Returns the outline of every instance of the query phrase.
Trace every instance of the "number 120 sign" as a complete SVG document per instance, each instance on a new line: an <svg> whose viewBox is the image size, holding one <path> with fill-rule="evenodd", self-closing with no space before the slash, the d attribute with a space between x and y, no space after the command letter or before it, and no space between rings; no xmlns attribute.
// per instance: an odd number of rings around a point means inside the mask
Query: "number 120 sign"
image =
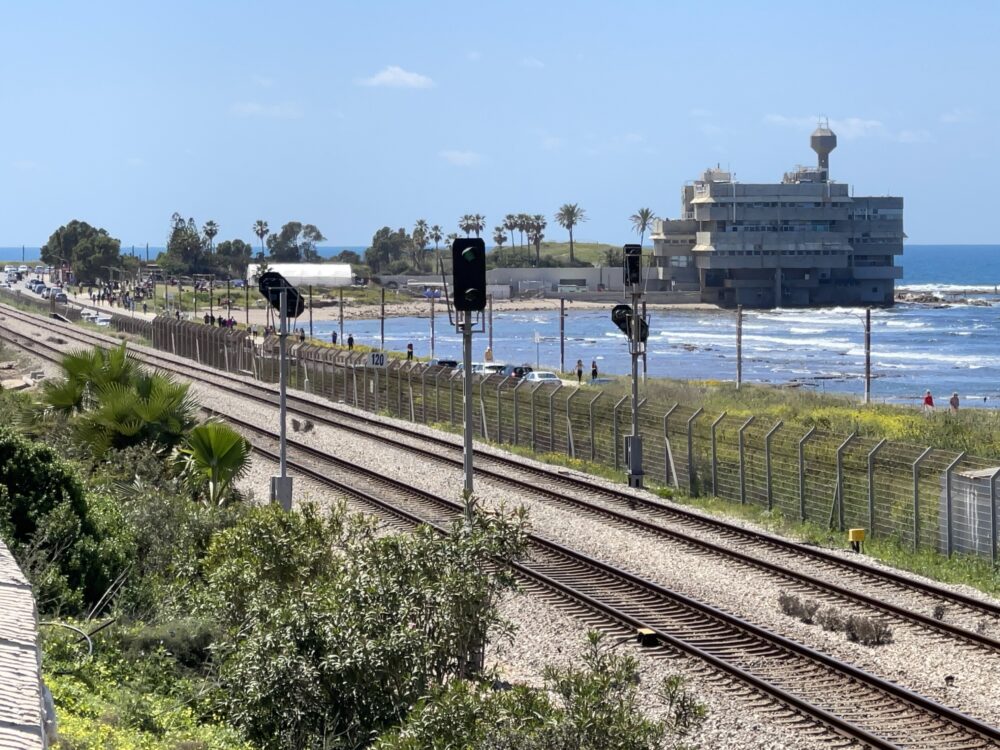
<svg viewBox="0 0 1000 750"><path fill-rule="evenodd" d="M387 355L383 352L370 352L367 364L368 367L377 368L387 368Z"/></svg>

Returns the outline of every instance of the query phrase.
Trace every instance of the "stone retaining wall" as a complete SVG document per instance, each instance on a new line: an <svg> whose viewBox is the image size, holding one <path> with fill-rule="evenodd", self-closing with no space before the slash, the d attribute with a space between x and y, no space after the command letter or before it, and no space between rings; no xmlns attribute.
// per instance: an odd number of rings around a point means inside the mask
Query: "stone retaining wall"
<svg viewBox="0 0 1000 750"><path fill-rule="evenodd" d="M43 728L43 712L40 655L37 627L37 614L30 586L7 547L0 541L0 748L7 750L37 750L48 746Z"/></svg>

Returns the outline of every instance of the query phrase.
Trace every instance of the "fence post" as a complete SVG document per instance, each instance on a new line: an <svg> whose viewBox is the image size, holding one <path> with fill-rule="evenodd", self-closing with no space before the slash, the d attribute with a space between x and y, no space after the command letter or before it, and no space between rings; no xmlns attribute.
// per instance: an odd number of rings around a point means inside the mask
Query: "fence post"
<svg viewBox="0 0 1000 750"><path fill-rule="evenodd" d="M947 534L947 554L950 559L953 553L953 524L952 501L952 473L957 464L965 458L966 452L963 451L952 461L946 469L946 512Z"/></svg>
<svg viewBox="0 0 1000 750"><path fill-rule="evenodd" d="M598 399L600 399L604 394L602 390L595 397L591 399L588 406L589 414L589 431L590 445L591 461L596 461L596 456L595 434L594 425L594 406Z"/></svg>
<svg viewBox="0 0 1000 750"><path fill-rule="evenodd" d="M783 421L779 420L768 432L765 437L766 484L767 502L767 508L769 512L773 509L772 469L771 450L771 441L773 436L783 425Z"/></svg>
<svg viewBox="0 0 1000 750"><path fill-rule="evenodd" d="M696 470L693 449L693 424L696 418L700 416L703 412L703 408L699 407L687 420L687 449L688 471L688 486L689 494L695 497L695 488Z"/></svg>
<svg viewBox="0 0 1000 750"><path fill-rule="evenodd" d="M811 427L807 432L798 442L799 481L800 520L805 521L806 517L805 484L804 462L804 449L805 443L816 431L816 427Z"/></svg>
<svg viewBox="0 0 1000 750"><path fill-rule="evenodd" d="M848 446L857 436L856 430L838 447L836 454L837 486L838 524L839 531L845 531L844 496L843 452Z"/></svg>
<svg viewBox="0 0 1000 750"><path fill-rule="evenodd" d="M620 468L619 434L617 416L619 408L624 401L628 399L628 396L623 396L615 405L613 411L613 450L615 462L615 471Z"/></svg>
<svg viewBox="0 0 1000 750"><path fill-rule="evenodd" d="M712 492L714 496L719 496L717 481L717 468L718 464L717 457L717 444L716 433L717 427L727 415L727 411L723 411L716 420L711 423L711 460Z"/></svg>
<svg viewBox="0 0 1000 750"><path fill-rule="evenodd" d="M426 366L421 371L421 383L422 405L422 420L423 424L427 425L427 408L426 385Z"/></svg>
<svg viewBox="0 0 1000 750"><path fill-rule="evenodd" d="M740 495L740 500L741 504L746 504L745 481L745 457L744 453L745 447L745 441L744 436L745 430L754 422L755 416L750 416L741 426L738 433L739 467Z"/></svg>
<svg viewBox="0 0 1000 750"><path fill-rule="evenodd" d="M453 427L455 423L455 408L454 389L455 373L452 373L452 375L449 379L450 403L450 421Z"/></svg>
<svg viewBox="0 0 1000 750"><path fill-rule="evenodd" d="M997 533L998 529L997 516L997 507L996 484L997 478L1000 477L1000 468L990 476L990 514L991 536L990 540L991 548L991 562L996 567L998 555Z"/></svg>
<svg viewBox="0 0 1000 750"><path fill-rule="evenodd" d="M548 407L549 417L549 451L554 453L554 434L555 430L554 421L554 396L562 389L563 385L560 383L549 395Z"/></svg>
<svg viewBox="0 0 1000 750"><path fill-rule="evenodd" d="M577 387L573 391L565 401L567 437L567 453L571 458L575 458L575 443L573 433L573 428L571 416L571 403L573 398L579 394L581 388Z"/></svg>
<svg viewBox="0 0 1000 750"><path fill-rule="evenodd" d="M488 441L489 439L487 422L485 408L484 391L484 387L489 377L485 376L479 380L479 399L481 423L481 432L484 439Z"/></svg>
<svg viewBox="0 0 1000 750"><path fill-rule="evenodd" d="M396 369L397 391L397 417L402 419L402 367Z"/></svg>
<svg viewBox="0 0 1000 750"><path fill-rule="evenodd" d="M920 465L931 452L932 448L928 446L914 462L912 466L913 472L913 530L914 534L913 547L914 551L918 550L919 542L920 528L919 509L919 469Z"/></svg>
<svg viewBox="0 0 1000 750"><path fill-rule="evenodd" d="M877 454L887 442L887 439L883 438L876 444L868 454L867 459L868 499L869 531L874 537L876 520L875 509L875 500L874 467Z"/></svg>
<svg viewBox="0 0 1000 750"><path fill-rule="evenodd" d="M536 435L536 401L534 397L535 393L544 383L540 382L528 392L531 400L531 441L532 451L537 452Z"/></svg>
<svg viewBox="0 0 1000 750"><path fill-rule="evenodd" d="M498 444L503 444L502 418L502 407L501 390L510 378L510 376L506 376L498 384L496 388L497 425L497 429L496 431Z"/></svg>
<svg viewBox="0 0 1000 750"><path fill-rule="evenodd" d="M675 404L664 414L663 421L664 455L664 484L669 484L672 478L675 489L678 488L678 484L673 459L672 450L670 444L668 429L668 420L672 413L677 409L679 404L675 402Z"/></svg>
<svg viewBox="0 0 1000 750"><path fill-rule="evenodd" d="M513 441L514 445L519 445L519 406L518 391L526 382L523 376L513 390L513 417L514 437Z"/></svg>

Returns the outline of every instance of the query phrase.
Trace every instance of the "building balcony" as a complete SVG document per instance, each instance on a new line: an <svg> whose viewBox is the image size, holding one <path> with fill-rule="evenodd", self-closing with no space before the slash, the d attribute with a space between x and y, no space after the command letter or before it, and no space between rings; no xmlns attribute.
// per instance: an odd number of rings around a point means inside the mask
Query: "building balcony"
<svg viewBox="0 0 1000 750"><path fill-rule="evenodd" d="M899 266L857 266L852 269L854 278L860 280L876 280L899 279L903 279L903 268Z"/></svg>

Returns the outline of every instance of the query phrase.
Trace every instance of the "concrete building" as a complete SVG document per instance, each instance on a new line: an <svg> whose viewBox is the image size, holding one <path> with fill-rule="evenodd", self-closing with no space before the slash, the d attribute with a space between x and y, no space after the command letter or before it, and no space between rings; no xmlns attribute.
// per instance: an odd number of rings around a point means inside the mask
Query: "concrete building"
<svg viewBox="0 0 1000 750"><path fill-rule="evenodd" d="M817 167L798 167L776 184L737 183L730 173L717 169L706 170L701 179L683 187L680 219L656 221L653 232L654 252L648 285L649 290L700 291L702 301L727 306L743 305L760 308L835 305L893 305L895 279L902 278L902 267L895 264L895 257L903 253L903 199L899 197L858 197L850 195L848 185L829 180L829 154L836 146L836 135L823 125L811 135L811 145L818 155Z"/></svg>

